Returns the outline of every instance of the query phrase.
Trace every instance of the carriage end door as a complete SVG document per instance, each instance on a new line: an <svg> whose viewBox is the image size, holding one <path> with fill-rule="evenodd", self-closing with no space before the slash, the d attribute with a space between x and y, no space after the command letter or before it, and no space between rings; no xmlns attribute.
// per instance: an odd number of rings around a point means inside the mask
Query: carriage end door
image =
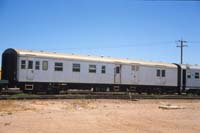
<svg viewBox="0 0 200 133"><path fill-rule="evenodd" d="M121 65L115 65L114 74L114 83L117 84L121 84Z"/></svg>
<svg viewBox="0 0 200 133"><path fill-rule="evenodd" d="M34 80L34 61L30 59L27 59L27 68L26 79L31 81Z"/></svg>
<svg viewBox="0 0 200 133"><path fill-rule="evenodd" d="M131 68L131 83L134 84L139 84L139 66L137 65L132 65Z"/></svg>

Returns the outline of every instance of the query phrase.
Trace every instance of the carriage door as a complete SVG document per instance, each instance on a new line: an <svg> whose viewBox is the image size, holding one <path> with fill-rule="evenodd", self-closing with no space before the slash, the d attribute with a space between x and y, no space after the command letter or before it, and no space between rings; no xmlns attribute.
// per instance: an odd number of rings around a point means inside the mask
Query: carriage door
<svg viewBox="0 0 200 133"><path fill-rule="evenodd" d="M162 86L166 84L166 70L161 68L158 68L156 71L157 80L156 84L161 85Z"/></svg>
<svg viewBox="0 0 200 133"><path fill-rule="evenodd" d="M28 58L27 61L27 70L26 79L29 80L33 80L34 78L34 61L33 60Z"/></svg>
<svg viewBox="0 0 200 133"><path fill-rule="evenodd" d="M116 84L120 84L121 82L121 65L115 65L114 74L114 83Z"/></svg>
<svg viewBox="0 0 200 133"><path fill-rule="evenodd" d="M182 71L182 76L183 74L182 79L183 77L182 82L182 90L185 91L186 85L186 70L184 68Z"/></svg>
<svg viewBox="0 0 200 133"><path fill-rule="evenodd" d="M138 79L139 73L138 75L139 70L139 66L137 65L132 65L131 68L131 83L134 84L138 84L138 81L139 77Z"/></svg>
<svg viewBox="0 0 200 133"><path fill-rule="evenodd" d="M160 78L161 82L161 85L165 85L166 83L166 70L165 69L161 69L161 80Z"/></svg>

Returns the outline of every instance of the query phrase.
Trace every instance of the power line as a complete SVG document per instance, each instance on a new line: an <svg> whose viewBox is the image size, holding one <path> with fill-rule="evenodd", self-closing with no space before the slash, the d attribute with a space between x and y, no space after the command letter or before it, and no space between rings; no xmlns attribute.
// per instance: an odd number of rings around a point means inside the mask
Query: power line
<svg viewBox="0 0 200 133"><path fill-rule="evenodd" d="M179 43L180 41L180 45L177 45L177 47L180 47L181 51L181 58L180 56L181 60L181 64L183 64L183 48L188 46L189 45L185 45L183 44L188 42L186 41L185 41L181 39L182 40L178 40Z"/></svg>

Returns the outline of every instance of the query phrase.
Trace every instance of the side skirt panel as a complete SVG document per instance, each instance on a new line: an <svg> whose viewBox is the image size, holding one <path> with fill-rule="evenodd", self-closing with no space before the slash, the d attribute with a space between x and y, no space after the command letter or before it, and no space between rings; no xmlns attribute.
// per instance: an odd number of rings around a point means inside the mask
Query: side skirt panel
<svg viewBox="0 0 200 133"><path fill-rule="evenodd" d="M123 92L128 92L143 93L147 93L151 94L158 93L156 94L167 93L178 93L179 89L178 87L174 86L154 86L136 85L129 85L111 84L87 84L79 83L81 84L73 83L49 83L31 82L19 82L17 83L17 87L18 87L25 92L27 91L38 92L47 92L59 93L59 91L72 89L77 90L90 90L96 92L116 91Z"/></svg>

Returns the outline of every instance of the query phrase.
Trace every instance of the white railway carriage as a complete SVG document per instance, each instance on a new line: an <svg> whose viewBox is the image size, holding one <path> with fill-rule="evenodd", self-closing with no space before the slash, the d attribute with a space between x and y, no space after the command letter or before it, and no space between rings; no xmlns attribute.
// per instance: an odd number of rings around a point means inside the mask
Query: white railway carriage
<svg viewBox="0 0 200 133"><path fill-rule="evenodd" d="M122 59L100 56L85 56L73 54L65 54L49 52L37 51L26 50L12 49L8 49L4 51L2 58L2 71L3 69L2 78L10 81L10 85L14 85L19 87L26 91L43 91L54 90L58 91L62 89L90 89L94 91L123 91L152 92L176 92L179 90L178 85L178 72L177 65L168 63L156 62L150 62L133 60L127 59Z"/></svg>
<svg viewBox="0 0 200 133"><path fill-rule="evenodd" d="M180 79L181 88L183 92L184 91L188 93L200 93L200 66L194 65L179 65L179 73L183 76L179 76L183 78Z"/></svg>

